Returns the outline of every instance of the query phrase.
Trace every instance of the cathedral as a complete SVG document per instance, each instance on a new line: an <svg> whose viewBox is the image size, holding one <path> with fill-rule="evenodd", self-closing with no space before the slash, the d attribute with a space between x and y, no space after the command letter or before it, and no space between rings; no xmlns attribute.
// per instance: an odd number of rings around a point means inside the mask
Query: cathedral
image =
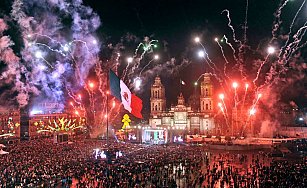
<svg viewBox="0 0 307 188"><path fill-rule="evenodd" d="M156 129L167 130L167 134L170 139L181 137L188 134L197 134L201 135L213 133L215 126L213 116L213 87L208 73L205 73L203 79L201 83L201 88L199 98L199 104L200 104L198 108L193 108L189 105L187 105L183 96L181 92L179 95L177 105L173 106L167 111L166 107L165 88L162 83L160 77L156 77L151 89L150 108L151 106L149 124L152 129Z"/></svg>

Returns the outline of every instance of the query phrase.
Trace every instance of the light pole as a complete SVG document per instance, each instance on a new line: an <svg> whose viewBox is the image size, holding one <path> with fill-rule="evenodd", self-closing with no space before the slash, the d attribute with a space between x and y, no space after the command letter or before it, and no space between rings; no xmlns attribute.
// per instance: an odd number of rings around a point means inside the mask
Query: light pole
<svg viewBox="0 0 307 188"><path fill-rule="evenodd" d="M106 127L107 125L106 130L107 134L106 132L107 140L106 138L107 144L108 147L109 145L109 134L108 136L109 132L108 117L109 117L108 114L108 105L109 105L108 101L109 103L108 99L109 91L107 91L106 94L107 94L106 99L107 97L106 104L107 102L106 109L106 117L107 115L106 122Z"/></svg>
<svg viewBox="0 0 307 188"><path fill-rule="evenodd" d="M138 132L137 138L138 138L141 145L142 142L142 131L141 133L142 129L141 130L142 126L140 125L139 125L137 127L137 134Z"/></svg>
<svg viewBox="0 0 307 188"><path fill-rule="evenodd" d="M94 103L95 105L94 99L95 101L94 95L95 97L95 90L94 92L95 86L94 82L90 81L88 84L88 88L90 89L88 89L90 101L90 112L91 112L93 116L93 120L90 121L93 126L95 126L96 120L96 114L95 107ZM80 100L80 97L79 98Z"/></svg>

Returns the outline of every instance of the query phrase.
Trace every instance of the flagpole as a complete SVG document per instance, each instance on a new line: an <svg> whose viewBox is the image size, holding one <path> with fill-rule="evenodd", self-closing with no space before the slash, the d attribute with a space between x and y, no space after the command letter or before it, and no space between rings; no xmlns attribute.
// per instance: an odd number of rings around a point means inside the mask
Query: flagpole
<svg viewBox="0 0 307 188"><path fill-rule="evenodd" d="M109 99L108 101L109 96L108 98L109 92L109 80L110 82L109 77L109 70L107 73L107 90L106 94L107 92L106 105L106 116L107 114L106 123L107 128L106 126L107 135L106 133L107 139L107 148L109 145L109 127L108 123L109 125L108 120L109 119L108 112Z"/></svg>
<svg viewBox="0 0 307 188"><path fill-rule="evenodd" d="M181 89L182 85L181 87L182 83L182 80L180 78L180 90L179 95L182 91L182 87Z"/></svg>

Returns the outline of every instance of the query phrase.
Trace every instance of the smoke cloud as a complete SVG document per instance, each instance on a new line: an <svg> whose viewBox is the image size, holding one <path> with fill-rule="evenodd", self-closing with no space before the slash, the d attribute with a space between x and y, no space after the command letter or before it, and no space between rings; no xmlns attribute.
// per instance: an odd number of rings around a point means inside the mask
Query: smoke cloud
<svg viewBox="0 0 307 188"><path fill-rule="evenodd" d="M8 21L15 23L20 30L23 46L20 52L14 52L11 47L15 44L9 36L4 36L3 33L8 27L4 20L0 18L0 60L6 64L6 66L0 77L1 81L0 87L6 87L5 92L1 94L2 97L15 96L6 104L12 107L23 107L28 104L30 98L37 102L56 102L60 104L65 104L64 93L67 85L73 91L83 87L90 70L95 64L95 58L100 49L100 44L95 37L95 32L100 25L100 19L96 13L89 7L84 6L81 0L74 1L62 0L35 0L31 1L15 0L12 5L11 16L13 20ZM7 101L4 97L1 101Z"/></svg>

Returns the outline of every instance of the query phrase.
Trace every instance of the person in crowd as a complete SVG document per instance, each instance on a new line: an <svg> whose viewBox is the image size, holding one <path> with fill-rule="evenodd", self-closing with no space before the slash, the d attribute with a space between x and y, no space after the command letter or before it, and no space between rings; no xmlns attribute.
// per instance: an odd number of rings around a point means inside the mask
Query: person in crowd
<svg viewBox="0 0 307 188"><path fill-rule="evenodd" d="M107 147L111 151L120 150L123 154L123 156L109 160L99 159L95 159L94 148L104 148L104 141L77 141L71 144L54 144L51 140L45 139L18 143L7 147L8 154L0 156L0 187L10 188L27 187L50 187L101 188L150 188L167 187L171 188L182 187L209 187L209 188L220 187L307 187L307 166L306 157L296 162L271 160L266 153L239 154L224 152L209 152L201 147L178 145L163 146L159 145L148 146L118 143L112 143Z"/></svg>

